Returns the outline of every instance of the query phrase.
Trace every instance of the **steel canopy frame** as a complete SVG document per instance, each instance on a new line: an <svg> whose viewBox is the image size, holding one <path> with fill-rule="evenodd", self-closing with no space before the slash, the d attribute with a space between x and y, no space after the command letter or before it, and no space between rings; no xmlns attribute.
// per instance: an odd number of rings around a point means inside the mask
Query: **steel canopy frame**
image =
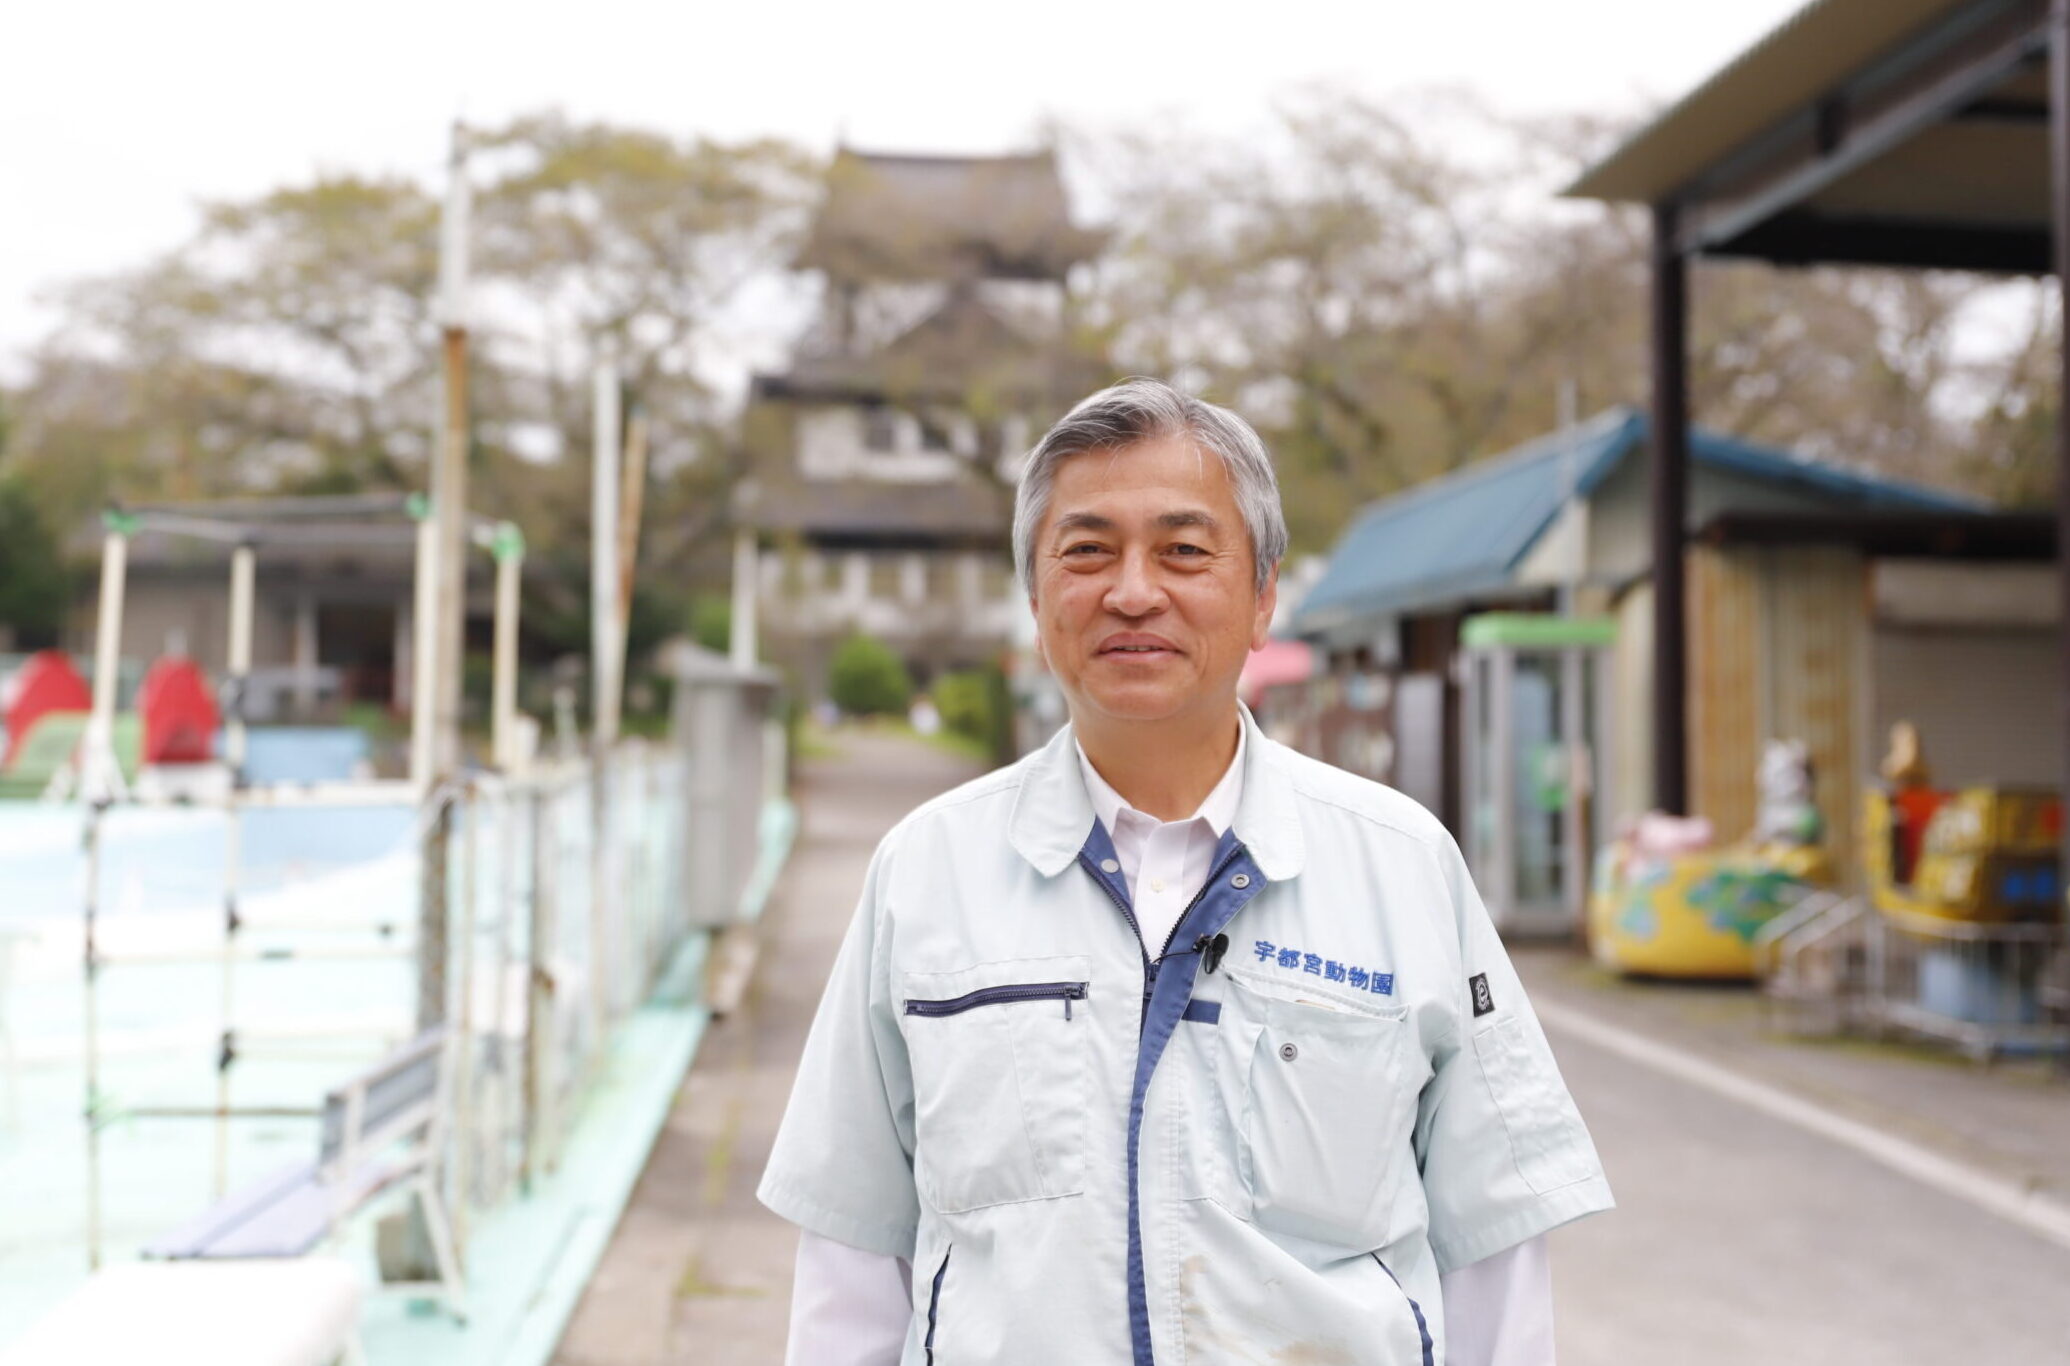
<svg viewBox="0 0 2070 1366"><path fill-rule="evenodd" d="M1652 481L1656 704L1654 714L1655 803L1680 815L1687 807L1686 621L1682 574L1687 542L1687 268L1693 255L1753 256L1783 264L1843 263L2056 275L2060 317L2070 317L2070 0L1976 0L1852 73L1742 146L1702 166L1653 204L1652 425L1648 458ZM1829 217L1806 211L1809 200L1853 172L1937 126L1966 119L2048 124L2049 218L2046 228L1999 221ZM2058 403L2055 544L2064 617L2059 630L2063 792L2070 797L2070 400ZM1991 97L1995 88L2045 55L2048 97L2046 108ZM2070 347L2057 359L2060 393L2070 399ZM2066 825L2059 857L2070 874L2070 825Z"/></svg>
<svg viewBox="0 0 2070 1366"><path fill-rule="evenodd" d="M1797 206L1932 127L1975 110L1983 117L2002 118L2002 103L1987 98L2006 78L2044 57L2049 0L1982 0L1962 9L1784 119L1743 148L1695 176L1673 195L1682 212L1677 246L1686 253L1761 254L1734 245L1751 230Z"/></svg>

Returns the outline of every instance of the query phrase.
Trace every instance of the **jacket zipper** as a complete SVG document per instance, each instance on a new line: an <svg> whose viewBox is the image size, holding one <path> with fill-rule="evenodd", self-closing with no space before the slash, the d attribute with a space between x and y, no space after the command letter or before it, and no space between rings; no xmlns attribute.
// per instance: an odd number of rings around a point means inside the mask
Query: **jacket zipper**
<svg viewBox="0 0 2070 1366"><path fill-rule="evenodd" d="M1214 866L1200 888L1175 921L1154 963L1143 943L1140 925L1129 903L1116 894L1088 855L1081 850L1079 860L1093 876L1094 881L1122 913L1137 939L1143 962L1144 981L1139 1013L1139 1036L1147 1021L1148 1008L1154 991L1157 965L1169 952L1179 927L1203 899L1216 880L1242 849L1239 843L1233 846Z"/></svg>
<svg viewBox="0 0 2070 1366"><path fill-rule="evenodd" d="M943 1259L932 1281L928 1314L928 1326L924 1342L925 1360L928 1366L934 1366L934 1345L940 1296L949 1258L953 1250L952 1246L944 1251Z"/></svg>
<svg viewBox="0 0 2070 1366"><path fill-rule="evenodd" d="M909 999L905 1005L905 1014L926 1017L945 1017L986 1005L1027 1001L1058 1000L1063 1002L1065 1019L1072 1018L1072 1001L1087 999L1088 982L1080 981L1025 984L1010 984L978 989L955 998L940 1000Z"/></svg>

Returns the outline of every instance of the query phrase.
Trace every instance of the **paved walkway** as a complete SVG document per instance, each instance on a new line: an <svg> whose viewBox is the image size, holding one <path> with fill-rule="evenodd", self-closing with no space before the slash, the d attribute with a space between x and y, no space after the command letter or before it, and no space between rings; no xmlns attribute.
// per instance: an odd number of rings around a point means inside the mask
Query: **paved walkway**
<svg viewBox="0 0 2070 1366"><path fill-rule="evenodd" d="M558 1366L774 1366L782 1361L796 1234L757 1203L753 1194L791 1088L793 1069L877 840L902 815L932 795L975 775L980 770L911 739L857 734L840 737L838 753L801 764L799 843L760 926L763 948L741 1009L713 1025L610 1246L562 1341Z"/></svg>

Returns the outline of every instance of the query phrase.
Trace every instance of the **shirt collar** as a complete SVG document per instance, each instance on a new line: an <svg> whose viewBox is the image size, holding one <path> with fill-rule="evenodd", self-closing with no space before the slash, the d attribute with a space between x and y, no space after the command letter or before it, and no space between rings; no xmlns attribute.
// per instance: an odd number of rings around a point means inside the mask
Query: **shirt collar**
<svg viewBox="0 0 2070 1366"><path fill-rule="evenodd" d="M1007 833L1010 845L1045 877L1055 877L1076 860L1095 818L1071 729L1067 724L1041 749L1026 757ZM1248 709L1238 704L1246 734L1241 765L1243 775L1232 827L1268 880L1297 877L1305 861L1305 845L1289 765L1297 761L1288 752L1258 732Z"/></svg>
<svg viewBox="0 0 2070 1366"><path fill-rule="evenodd" d="M1204 820L1218 839L1233 822L1242 795L1247 729L1239 719L1239 740L1232 760L1215 786L1188 820ZM1125 816L1133 816L1156 823L1156 819L1132 807L1098 772L1074 738L1074 749L1094 815L1111 835Z"/></svg>

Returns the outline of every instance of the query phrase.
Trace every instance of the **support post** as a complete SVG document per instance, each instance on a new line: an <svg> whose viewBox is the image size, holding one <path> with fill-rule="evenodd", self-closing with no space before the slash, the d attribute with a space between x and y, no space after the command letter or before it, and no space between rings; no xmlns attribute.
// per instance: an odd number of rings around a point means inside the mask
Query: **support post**
<svg viewBox="0 0 2070 1366"><path fill-rule="evenodd" d="M432 780L434 748L435 679L437 675L437 531L428 496L420 495L411 498L411 515L417 519L413 601L411 611L412 644L410 694L411 734L409 777L420 793L427 792Z"/></svg>
<svg viewBox="0 0 2070 1366"><path fill-rule="evenodd" d="M427 633L430 685L418 701L434 716L425 791L458 773L461 760L462 677L464 672L468 449L466 288L469 199L464 131L456 124L452 137L447 198L442 219L440 312L443 357L444 403L432 487L432 521L435 527L435 629ZM423 1030L446 1020L450 846L455 803L441 796L425 828L420 888L420 925L418 951L417 1024Z"/></svg>
<svg viewBox="0 0 2070 1366"><path fill-rule="evenodd" d="M248 747L247 719L255 611L255 548L246 542L232 550L224 719L224 761L228 769L232 798L225 811L224 915L220 983L220 1031L216 1082L217 1116L214 1149L213 1184L214 1197L220 1200L228 1189L229 1121L232 1073L238 1054L235 1024L235 965L241 952L239 899L242 855L242 811L235 797L244 788Z"/></svg>
<svg viewBox="0 0 2070 1366"><path fill-rule="evenodd" d="M1649 453L1654 630L1653 705L1654 807L1676 815L1687 815L1687 662L1685 583L1688 443L1687 344L1687 261L1678 244L1678 209L1671 203L1654 206L1651 262L1653 282L1651 337L1652 408Z"/></svg>
<svg viewBox="0 0 2070 1366"><path fill-rule="evenodd" d="M515 743L518 643L521 574L525 548L522 534L514 524L505 521L498 526L491 545L496 565L496 591L492 669L492 736L493 764L506 774L516 766Z"/></svg>
<svg viewBox="0 0 2070 1366"><path fill-rule="evenodd" d="M592 572L592 680L593 712L590 787L592 830L588 914L590 1035L592 1046L600 1050L617 996L611 968L621 903L613 878L612 748L619 734L624 652L619 612L622 426L620 381L615 365L607 358L596 365L593 393Z"/></svg>
<svg viewBox="0 0 2070 1366"><path fill-rule="evenodd" d="M126 551L133 520L121 513L111 513L104 544L96 630L95 667L89 725L78 761L82 794L88 802L105 801L117 787L120 770L113 751L113 723L119 688L120 649L126 582Z"/></svg>
<svg viewBox="0 0 2070 1366"><path fill-rule="evenodd" d="M621 398L616 367L605 360L595 370L593 392L592 573L592 657L593 737L599 746L609 745L618 736L620 709L619 674L622 668L623 650L618 631L618 587L620 580L620 510Z"/></svg>
<svg viewBox="0 0 2070 1366"><path fill-rule="evenodd" d="M84 985L84 1113L86 1134L86 1241L89 1270L99 1270L102 1258L100 1135L102 1122L98 1046L98 957L97 934L102 870L101 839L104 816L120 773L113 751L113 715L118 693L122 612L125 591L127 539L136 526L133 518L112 509L107 515L100 584L91 711L87 735L77 763L82 797L85 802L82 961Z"/></svg>
<svg viewBox="0 0 2070 1366"><path fill-rule="evenodd" d="M732 577L732 601L730 619L730 658L736 669L753 669L758 661L757 602L758 555L754 530L744 527L736 531Z"/></svg>
<svg viewBox="0 0 2070 1366"><path fill-rule="evenodd" d="M319 615L313 592L305 589L299 596L296 604L293 634L293 661L297 710L301 719L306 721L314 715L318 699L318 671L320 662Z"/></svg>
<svg viewBox="0 0 2070 1366"><path fill-rule="evenodd" d="M2052 0L2048 22L2049 90L2052 238L2060 318L2070 318L2070 0ZM2063 724L2062 794L2070 798L2070 345L2059 338L2056 432L2056 552L2062 610L2058 631L2060 657L2059 702ZM2059 889L2070 879L2070 822L2065 824L2059 839ZM2070 916L2070 898L2059 904L2058 914Z"/></svg>

